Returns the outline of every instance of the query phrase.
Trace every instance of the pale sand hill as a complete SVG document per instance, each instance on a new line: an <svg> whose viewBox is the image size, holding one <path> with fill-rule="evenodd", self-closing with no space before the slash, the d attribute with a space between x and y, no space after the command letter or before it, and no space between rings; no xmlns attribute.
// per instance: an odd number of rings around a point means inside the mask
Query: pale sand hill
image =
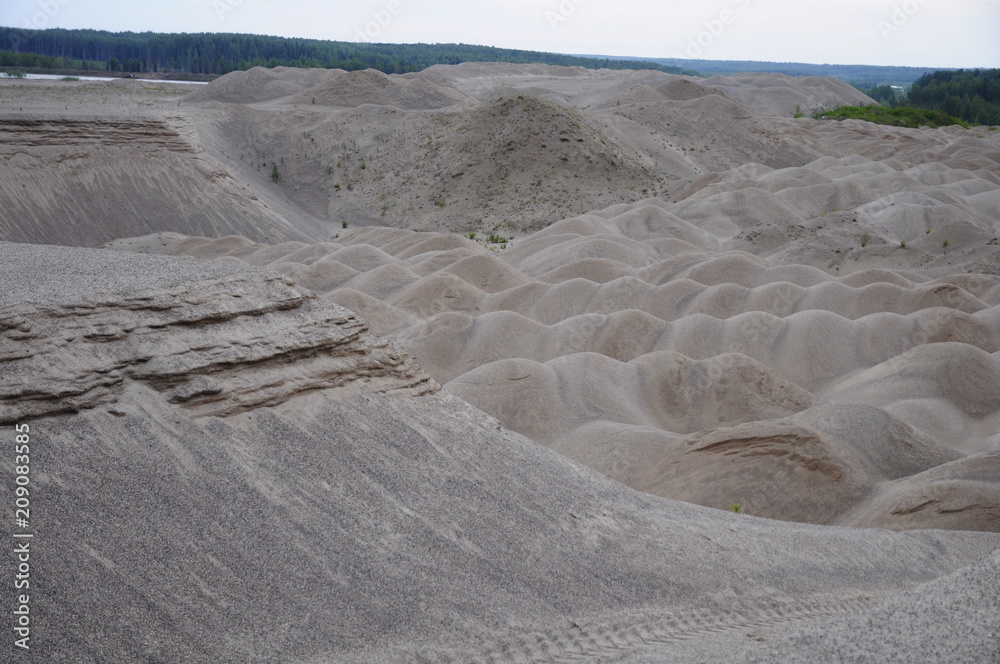
<svg viewBox="0 0 1000 664"><path fill-rule="evenodd" d="M652 72L613 72L526 65L486 65L474 63L397 76L368 71L265 69L233 72L206 86L172 86L134 81L0 83L0 121L7 127L0 148L4 168L0 238L94 246L115 238L160 230L212 236L239 234L261 241L322 240L343 221L468 232L537 230L565 216L672 191L687 178L755 162L778 168L805 164L825 153L777 129L751 91L763 81L733 82L734 98L695 79ZM857 103L858 92L829 80L791 79L781 81L783 100L806 103L817 94ZM92 219L102 219L99 229L89 228Z"/></svg>
<svg viewBox="0 0 1000 664"><path fill-rule="evenodd" d="M510 232L543 227L565 216L664 193L682 179L754 162L780 167L806 164L823 153L788 137L756 112L771 113L752 104L752 84L741 81L734 99L694 79L653 72L611 72L529 65L464 64L394 77L374 71L306 70L282 67L231 73L206 86L171 86L125 81L109 83L28 82L0 84L0 122L5 126L0 155L6 154L0 200L8 201L0 218L1 237L9 240L91 245L152 230L214 236L237 234L261 241L321 240L342 221L446 230ZM832 81L788 79L781 98L805 102L817 94L856 103L858 92Z"/></svg>
<svg viewBox="0 0 1000 664"><path fill-rule="evenodd" d="M400 340L447 389L500 418L503 424L643 491L722 508L738 503L753 514L791 520L904 527L1000 528L996 476L966 480L961 462L997 450L996 360L1000 345L999 228L993 203L1000 193L997 134L983 130L904 130L851 122L769 119L786 142L771 143L768 159L741 157L732 140L708 150L700 165L731 158L748 163L672 181L662 196L559 220L496 254L463 237L372 227L342 231L324 245L259 245L193 238L158 249L169 253L232 257L279 270L334 301L359 311L379 331ZM480 100L491 114L575 105L583 117L598 118L624 100L648 123L670 112L704 135L707 115L731 128L756 116L716 92L685 79L646 72L598 73L530 66L471 65L427 70L420 76ZM504 160L486 141L480 148L502 180ZM774 167L785 145L801 151L798 164ZM386 89L392 77L369 76ZM558 127L557 114L545 126Z"/></svg>
<svg viewBox="0 0 1000 664"><path fill-rule="evenodd" d="M117 246L207 257L228 256L279 270L324 297L355 309L379 331L397 338L446 389L498 417L503 424L640 490L720 508L737 503L754 514L782 519L895 527L1000 528L999 476L965 479L964 470L998 451L1000 318L1000 225L983 202L1000 191L995 133L881 129L882 137L861 133L857 123L787 122L819 153L837 145L859 152L907 138L885 163L859 154L821 157L802 166L779 169L753 164L678 183L675 203L658 197L564 219L496 253L465 237L376 227L349 229L325 244L266 246L226 239L137 239Z"/></svg>
<svg viewBox="0 0 1000 664"><path fill-rule="evenodd" d="M801 660L803 643L837 649L850 626L870 622L940 635L952 656L981 657L996 623L996 534L935 531L897 533L784 523L717 511L638 493L499 426L496 420L445 393L404 354L368 332L357 316L290 283L286 277L234 261L210 261L0 242L0 271L7 286L0 298L0 423L30 422L34 530L31 592L32 658L41 661L330 662L689 661L731 661L740 656L770 659L753 648L762 639L780 639L770 651ZM883 662L913 651L904 638L886 646L872 638L850 641ZM220 243L252 260L248 242ZM0 594L7 607L16 605L11 583ZM868 464L873 470L898 463L889 457ZM959 596L977 592L984 602L970 605ZM3 464L4 482L13 484L13 466ZM901 602L920 611L898 615ZM962 618L961 629L941 630Z"/></svg>
<svg viewBox="0 0 1000 664"><path fill-rule="evenodd" d="M238 72L183 98L133 85L0 85L0 121L35 129L10 132L0 167L0 240L108 244L119 253L0 245L8 258L0 396L3 418L32 417L55 443L40 457L53 516L45 523L61 603L47 607L67 662L94 651L122 661L155 657L199 661L499 661L573 659L632 661L800 661L814 651L864 661L910 661L925 635L959 661L986 661L997 607L955 600L969 582L996 594L995 534L956 531L1000 531L1000 135L987 129L911 130L789 117L788 105L829 98L859 102L837 82L746 75L722 85L657 73L470 64L404 75L291 70ZM918 638L879 642L876 621ZM116 190L83 166L89 159L125 184ZM101 530L110 501L121 520ZM483 245L490 231L514 240Z"/></svg>
<svg viewBox="0 0 1000 664"><path fill-rule="evenodd" d="M1000 482L994 473L964 482L958 460L997 453L998 375L1000 276L916 277L914 273L864 270L839 278L806 266L777 266L740 252L706 251L672 235L676 222L664 226L667 236L651 241L649 214L641 224L628 208L604 221L571 219L521 241L498 256L463 237L374 228L351 231L317 251L297 244L273 247L202 238L169 241L164 253L231 257L280 270L323 297L357 309L377 328L401 341L449 391L491 413L505 425L642 491L725 509L737 502L750 513L787 520L910 527L974 527L996 531ZM551 275L553 261L603 273L596 261L614 262L624 274L601 283L578 276L551 284L530 274ZM119 242L118 247L141 250L164 240L151 239ZM581 235L564 230L596 229L620 232ZM621 229L632 229L645 243L629 239ZM677 256L664 248L688 247ZM948 500L938 496L947 480Z"/></svg>
<svg viewBox="0 0 1000 664"><path fill-rule="evenodd" d="M760 115L791 117L797 110L804 115L811 115L815 112L843 105L865 105L877 102L843 81L821 77L795 77L774 73L741 73L731 76L714 76L703 81L704 85L722 91L731 98Z"/></svg>
<svg viewBox="0 0 1000 664"><path fill-rule="evenodd" d="M94 247L117 238L158 230L211 235L242 234L257 240L315 239L323 234L326 225L293 213L281 201L267 200L267 190L256 190L256 184L233 176L224 164L207 157L199 142L204 119L177 113L179 97L198 87L125 80L105 83L1 80L0 93L0 239Z"/></svg>

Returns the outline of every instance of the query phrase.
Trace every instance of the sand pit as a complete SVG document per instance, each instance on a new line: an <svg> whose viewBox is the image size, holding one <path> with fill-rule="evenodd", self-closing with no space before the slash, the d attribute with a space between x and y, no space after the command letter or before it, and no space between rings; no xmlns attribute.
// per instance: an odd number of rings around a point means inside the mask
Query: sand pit
<svg viewBox="0 0 1000 664"><path fill-rule="evenodd" d="M354 314L296 287L280 275L232 262L0 243L7 289L2 302L0 421L30 423L34 527L46 553L32 569L33 652L52 662L177 659L193 662L293 661L308 662L595 660L685 662L691 653L753 656L754 634L777 640L814 624L797 639L840 638L843 627L918 597L927 610L915 619L921 625L954 602L955 589L994 578L997 535L971 532L857 530L772 521L671 501L636 492L504 428L493 418L446 393L405 354L370 334ZM996 619L996 606L967 606L969 634L956 645L972 653L985 647L981 630ZM868 468L899 465L889 449L887 461L868 461ZM772 647L798 657L795 639ZM9 584L1 598L14 605Z"/></svg>
<svg viewBox="0 0 1000 664"><path fill-rule="evenodd" d="M596 661L919 661L922 655L984 662L995 656L997 551L1000 546L1000 221L1000 136L986 128L904 129L791 117L795 106L864 101L840 82L764 75L709 79L538 66L468 64L405 75L284 69L235 72L185 97L157 86L0 84L0 241L6 291L0 297L0 421L31 423L39 492L38 639L46 661L341 662Z"/></svg>
<svg viewBox="0 0 1000 664"><path fill-rule="evenodd" d="M650 162L659 120L673 114L703 142L692 170L706 170L714 160L739 158L730 140L716 148L705 129L708 118L726 132L748 125L783 135L747 163L662 183L663 194L570 216L508 243L484 244L486 230L472 237L369 226L333 232L321 251L288 246L230 247L222 240L159 247L164 253L238 258L254 265L269 265L328 299L352 307L411 351L437 381L511 428L638 489L723 509L734 502L763 517L823 523L873 523L902 529L916 523L894 495L920 495L926 471L967 455L993 452L1000 418L995 387L1000 291L1000 227L988 203L1000 190L997 135L987 131L876 129L864 123L766 117L742 106L706 83L653 73L565 72L548 68L468 65L398 79L367 73L338 78L346 105L361 88L373 95L426 81L480 100L465 118L545 117L549 132L534 140L584 146L605 132L618 143L618 174L632 168L626 155ZM788 103L790 91L853 98L841 83L749 74L726 81L732 89L755 90L775 103ZM970 482L967 508L978 515L977 529L1000 530L994 480L986 486ZM970 528L967 510L941 501L928 524ZM778 476L819 501L807 506L771 490ZM868 445L885 447L903 470L875 469ZM843 404L849 426L819 427L829 404ZM702 439L715 441L723 454L694 454ZM505 161L485 143L487 162L502 173ZM506 150L533 149L511 130ZM607 105L617 95L631 100L626 113ZM877 421L882 439L855 432ZM441 129L440 145L468 129ZM635 143L635 126L647 127L643 143ZM782 155L796 155L789 165L776 164ZM602 111L578 106L586 98ZM766 91L784 85L785 96Z"/></svg>

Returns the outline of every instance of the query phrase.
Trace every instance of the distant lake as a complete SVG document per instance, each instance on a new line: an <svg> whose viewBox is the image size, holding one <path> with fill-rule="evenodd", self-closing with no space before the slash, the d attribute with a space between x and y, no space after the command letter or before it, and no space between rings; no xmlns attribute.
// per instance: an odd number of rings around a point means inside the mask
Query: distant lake
<svg viewBox="0 0 1000 664"><path fill-rule="evenodd" d="M134 79L120 79L123 80L137 80L147 82L163 83L186 84L207 84L207 82L191 81L183 81L159 79L150 79L136 78ZM25 78L30 79L53 80L60 80L64 78L64 75L37 74L27 74ZM78 76L81 81L108 81L119 80L120 77L79 76Z"/></svg>

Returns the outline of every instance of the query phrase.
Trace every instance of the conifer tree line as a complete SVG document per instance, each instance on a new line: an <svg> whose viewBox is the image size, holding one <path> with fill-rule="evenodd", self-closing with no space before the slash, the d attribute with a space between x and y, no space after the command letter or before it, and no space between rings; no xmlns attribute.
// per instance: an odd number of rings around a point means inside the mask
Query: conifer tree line
<svg viewBox="0 0 1000 664"><path fill-rule="evenodd" d="M894 108L908 106L921 109L940 111L976 125L1000 125L1000 69L982 69L968 70L958 70L938 71L922 75L907 92L898 91L886 85L877 86L867 91L870 96L884 105Z"/></svg>
<svg viewBox="0 0 1000 664"><path fill-rule="evenodd" d="M219 75L256 66L272 67L281 66L331 68L350 70L372 68L387 73L415 72L435 64L455 64L472 61L525 63L530 62L592 68L628 69L650 69L678 73L682 69L652 62L579 57L549 53L460 44L372 44L240 34L203 33L189 34L143 33L53 29L26 32L15 28L0 27L0 67L72 68L140 73L161 72Z"/></svg>

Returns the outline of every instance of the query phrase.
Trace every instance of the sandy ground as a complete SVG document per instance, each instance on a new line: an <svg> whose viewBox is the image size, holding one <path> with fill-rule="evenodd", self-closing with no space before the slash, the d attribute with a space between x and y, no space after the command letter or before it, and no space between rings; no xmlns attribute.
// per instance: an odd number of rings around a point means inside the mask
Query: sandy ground
<svg viewBox="0 0 1000 664"><path fill-rule="evenodd" d="M0 419L29 418L52 441L38 461L49 496L43 529L54 555L40 573L62 597L39 611L52 627L46 661L178 659L189 661L941 661L995 661L1000 497L1000 134L987 128L904 129L790 117L794 111L865 99L837 81L756 75L700 80L655 73L468 64L401 76L289 69L240 71L199 89L141 83L0 82L0 239L23 244L1 244L8 288L0 299ZM286 543L289 584L260 540ZM107 540L99 536L103 494L120 516ZM42 245L107 246L116 252L47 248Z"/></svg>

